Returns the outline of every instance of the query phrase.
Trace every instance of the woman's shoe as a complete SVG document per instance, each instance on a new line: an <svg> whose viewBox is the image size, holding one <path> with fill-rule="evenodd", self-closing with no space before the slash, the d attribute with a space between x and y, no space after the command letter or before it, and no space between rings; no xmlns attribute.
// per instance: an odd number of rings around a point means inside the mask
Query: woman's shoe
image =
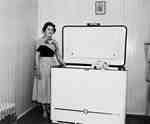
<svg viewBox="0 0 150 124"><path fill-rule="evenodd" d="M51 112L47 111L47 118L49 123L51 123L51 120L50 113Z"/></svg>
<svg viewBox="0 0 150 124"><path fill-rule="evenodd" d="M48 122L52 124L52 122L50 118L48 118Z"/></svg>
<svg viewBox="0 0 150 124"><path fill-rule="evenodd" d="M45 111L43 111L43 118L47 118L47 112Z"/></svg>

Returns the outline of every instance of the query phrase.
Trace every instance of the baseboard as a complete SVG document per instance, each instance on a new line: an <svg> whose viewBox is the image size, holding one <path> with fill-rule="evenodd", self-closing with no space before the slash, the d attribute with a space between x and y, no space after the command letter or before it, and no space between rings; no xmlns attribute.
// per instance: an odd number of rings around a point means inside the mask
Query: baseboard
<svg viewBox="0 0 150 124"><path fill-rule="evenodd" d="M150 116L146 115L138 115L132 114L128 114L127 113L126 118L131 120L131 119L144 120L150 120Z"/></svg>
<svg viewBox="0 0 150 124"><path fill-rule="evenodd" d="M143 112L140 113L139 111L139 113L135 112L137 113L131 112L126 112L126 115L138 115L136 116L141 115L147 115Z"/></svg>
<svg viewBox="0 0 150 124"><path fill-rule="evenodd" d="M34 104L26 110L21 114L17 116L17 120L19 120L20 119L33 109L37 106Z"/></svg>

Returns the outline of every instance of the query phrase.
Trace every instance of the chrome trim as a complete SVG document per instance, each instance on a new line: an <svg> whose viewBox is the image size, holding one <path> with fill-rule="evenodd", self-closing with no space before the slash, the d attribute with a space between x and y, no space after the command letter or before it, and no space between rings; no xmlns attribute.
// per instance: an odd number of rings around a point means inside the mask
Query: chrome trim
<svg viewBox="0 0 150 124"><path fill-rule="evenodd" d="M86 115L90 113L96 114L100 114L111 115L121 115L118 113L104 112L100 112L90 111L89 110L85 108L81 110L77 109L74 109L62 108L55 107L54 109L57 110L69 111L80 112Z"/></svg>

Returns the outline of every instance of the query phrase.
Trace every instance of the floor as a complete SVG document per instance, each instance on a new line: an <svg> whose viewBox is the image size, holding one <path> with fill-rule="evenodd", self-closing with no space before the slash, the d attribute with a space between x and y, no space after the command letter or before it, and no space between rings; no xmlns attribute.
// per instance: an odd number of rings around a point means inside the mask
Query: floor
<svg viewBox="0 0 150 124"><path fill-rule="evenodd" d="M42 116L42 109L40 107L36 107L36 108L26 114L25 116L18 120L17 124L50 124L46 118L45 120Z"/></svg>
<svg viewBox="0 0 150 124"><path fill-rule="evenodd" d="M49 120L43 118L41 112L42 114L41 108L39 107L37 107L31 111L23 117L20 119L19 119L17 124L49 124L51 123L47 121ZM150 116L143 116L137 115L139 116L135 115L127 115L126 118L126 124L150 124Z"/></svg>

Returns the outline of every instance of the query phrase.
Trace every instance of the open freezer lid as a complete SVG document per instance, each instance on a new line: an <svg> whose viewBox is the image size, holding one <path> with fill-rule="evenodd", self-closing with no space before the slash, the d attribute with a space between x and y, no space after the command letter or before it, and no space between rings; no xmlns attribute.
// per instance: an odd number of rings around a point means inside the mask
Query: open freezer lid
<svg viewBox="0 0 150 124"><path fill-rule="evenodd" d="M123 25L112 25L92 26L83 26L79 25L81 26L64 26L62 32L62 36L63 41L62 46L63 59L65 63L70 64L86 65L92 64L99 61L104 61L108 62L109 66L123 66L125 65L126 53L126 48L127 32L127 28Z"/></svg>

